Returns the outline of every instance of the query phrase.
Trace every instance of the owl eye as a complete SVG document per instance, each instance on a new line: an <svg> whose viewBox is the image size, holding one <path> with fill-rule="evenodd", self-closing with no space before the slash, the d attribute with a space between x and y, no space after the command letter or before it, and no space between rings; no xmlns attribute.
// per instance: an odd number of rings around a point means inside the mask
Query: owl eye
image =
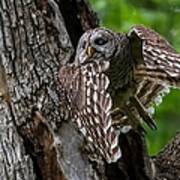
<svg viewBox="0 0 180 180"><path fill-rule="evenodd" d="M101 37L97 38L94 40L95 41L93 42L97 45L105 45L108 41L108 40Z"/></svg>

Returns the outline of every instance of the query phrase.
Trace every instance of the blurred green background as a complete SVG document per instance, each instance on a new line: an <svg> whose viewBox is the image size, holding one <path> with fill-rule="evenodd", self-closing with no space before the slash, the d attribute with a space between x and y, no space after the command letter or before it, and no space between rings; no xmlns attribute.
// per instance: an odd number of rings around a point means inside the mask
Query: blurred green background
<svg viewBox="0 0 180 180"><path fill-rule="evenodd" d="M155 30L168 39L169 42L174 46L176 50L180 52L180 0L123 0L89 0L93 8L97 13L99 18L101 21L101 25L112 29L116 31L120 31L127 32L133 25L138 24L143 24ZM153 155L160 151L163 147L176 133L180 128L180 90L172 90L163 100L162 104L156 108L155 118L157 122L158 130L153 132L153 131L147 129L148 133L147 137L147 141L149 152Z"/></svg>

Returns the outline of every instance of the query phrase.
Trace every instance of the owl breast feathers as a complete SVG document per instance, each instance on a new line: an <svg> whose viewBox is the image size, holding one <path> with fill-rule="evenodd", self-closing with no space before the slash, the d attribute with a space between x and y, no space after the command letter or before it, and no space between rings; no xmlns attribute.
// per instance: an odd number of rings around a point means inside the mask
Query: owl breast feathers
<svg viewBox="0 0 180 180"><path fill-rule="evenodd" d="M89 147L93 151L95 151L109 162L115 161L122 155L118 146L118 135L115 131L112 126L112 120L111 116L110 111L112 107L112 101L110 96L107 90L109 84L109 80L103 72L109 67L108 62L101 63L91 62L93 63L88 63L82 66L75 66L75 65L63 67L60 71L60 85L66 93L68 100L69 107L67 106L68 111L70 111L73 116L69 117L75 121L79 129L87 139L89 143Z"/></svg>
<svg viewBox="0 0 180 180"><path fill-rule="evenodd" d="M163 93L168 87L180 87L180 55L170 46L168 42L155 32L142 26L134 26L128 34L116 33L104 28L98 28L90 30L83 34L79 41L74 62L62 66L59 73L59 82L61 91L60 104L61 116L65 119L71 119L76 123L79 130L81 131L88 143L87 145L89 149L100 158L105 160L109 163L117 161L121 157L121 153L119 145L119 138L120 130L113 126L115 124L122 127L122 121L127 120L128 124L135 128L139 123L139 119L144 120L151 128L155 128L155 124L148 110L157 99L160 99ZM117 109L118 115L116 123L113 117L113 109Z"/></svg>

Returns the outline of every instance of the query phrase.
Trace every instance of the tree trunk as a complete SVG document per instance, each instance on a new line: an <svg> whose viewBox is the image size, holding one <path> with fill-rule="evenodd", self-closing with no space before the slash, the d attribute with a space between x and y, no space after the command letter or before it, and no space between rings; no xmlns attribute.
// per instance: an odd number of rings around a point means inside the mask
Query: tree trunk
<svg viewBox="0 0 180 180"><path fill-rule="evenodd" d="M79 38L85 30L98 26L98 20L86 1L84 0L1 0L0 5L0 110L0 179L4 180L8 179L27 180L39 179L46 180L100 180L107 179L111 180L120 179L153 179L154 176L157 179L178 179L180 176L179 153L180 135L158 156L152 159L147 156L144 139L139 132L131 131L127 134L120 135L120 145L124 156L117 163L109 164L96 164L88 159L87 152L82 148L84 143L83 138L78 132L74 125L71 121L64 121L60 120L58 83L57 76L60 65L73 60L75 49ZM166 171L170 166L174 171Z"/></svg>

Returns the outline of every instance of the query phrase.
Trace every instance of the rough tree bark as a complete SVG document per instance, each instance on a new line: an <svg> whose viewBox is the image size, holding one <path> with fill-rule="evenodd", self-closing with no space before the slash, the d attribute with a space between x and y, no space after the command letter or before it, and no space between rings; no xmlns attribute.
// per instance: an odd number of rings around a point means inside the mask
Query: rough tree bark
<svg viewBox="0 0 180 180"><path fill-rule="evenodd" d="M147 155L144 141L144 137L135 131L131 131L127 134L121 135L119 143L122 148L123 156L118 163L98 165L88 160L87 153L83 149L83 139L74 126L71 121L65 122L60 119L59 110L57 75L60 65L68 61L72 61L78 40L82 33L88 29L98 26L98 22L97 18L87 2L83 0L0 0L0 93L1 97L0 102L0 179L4 180L8 179L27 180L40 179L65 180L100 180L107 179L111 180L122 179L169 179L180 179L180 135L177 135L173 141L166 147L164 151L155 157L151 158Z"/></svg>

